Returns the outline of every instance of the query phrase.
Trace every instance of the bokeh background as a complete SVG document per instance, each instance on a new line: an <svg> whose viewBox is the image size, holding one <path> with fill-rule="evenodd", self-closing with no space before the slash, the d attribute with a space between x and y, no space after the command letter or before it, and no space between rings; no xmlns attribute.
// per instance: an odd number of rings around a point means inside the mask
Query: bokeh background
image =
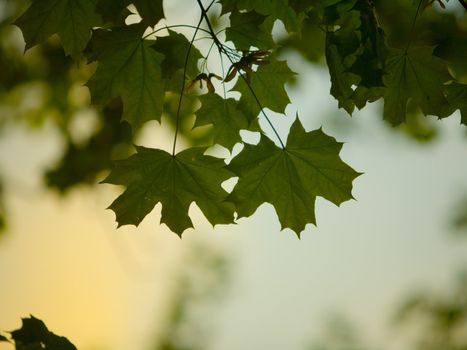
<svg viewBox="0 0 467 350"><path fill-rule="evenodd" d="M458 113L441 121L422 117L414 110L405 126L394 129L381 120L381 104L375 103L349 117L329 94L330 84L323 57L320 33L310 22L306 38L285 38L278 23L275 36L282 44L281 55L299 75L287 88L292 100L286 116L270 115L284 139L297 112L307 130L320 128L344 143L342 158L363 175L354 181L353 200L338 207L320 198L317 203L317 227L309 224L299 240L292 231L282 230L271 205L263 205L252 217L239 220L237 225L211 227L194 205L190 208L196 230L187 230L181 239L159 223L160 205L137 227L116 228L114 213L105 209L120 191L113 186L99 185L114 160L131 152L131 135L128 125L119 122L122 102L117 100L100 112L90 105L87 88L83 86L95 67L65 59L57 37L23 54L24 44L20 30L9 23L27 7L27 2L0 0L0 225L0 331L16 330L29 313L43 320L54 333L68 337L80 350L175 349L298 349L308 350L405 349L467 349L467 242L465 236L467 221L467 135ZM440 29L466 38L466 15L453 1L447 10L431 9L419 26L438 24ZM162 127L152 121L136 134L137 144L170 149L174 130L169 127L174 107L168 100ZM168 24L196 22L197 6L182 0L164 2ZM205 132L190 133L192 116L187 107L184 144L204 142ZM391 9L412 8L410 2L394 2ZM466 57L467 41L457 48L460 58ZM467 60L459 61L458 72L467 71ZM12 349L9 344L1 344L0 349Z"/></svg>

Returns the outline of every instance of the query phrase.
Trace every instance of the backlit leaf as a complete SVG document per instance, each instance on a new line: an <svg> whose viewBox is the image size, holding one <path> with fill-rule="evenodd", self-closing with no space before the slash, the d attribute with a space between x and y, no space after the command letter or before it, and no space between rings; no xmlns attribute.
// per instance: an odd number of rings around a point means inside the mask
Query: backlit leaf
<svg viewBox="0 0 467 350"><path fill-rule="evenodd" d="M261 15L253 11L243 13L234 10L230 15L231 26L226 29L226 37L227 41L232 41L237 49L238 50L249 50L251 46L261 49L270 49L274 47L274 44L271 33L273 23L269 21L266 21L266 16Z"/></svg>
<svg viewBox="0 0 467 350"><path fill-rule="evenodd" d="M241 111L237 107L237 102L233 99L224 99L216 94L208 94L200 96L201 108L196 113L196 118L195 127L204 125L213 124L213 134L214 142L229 149L242 140L239 133L240 129L248 129L248 121Z"/></svg>
<svg viewBox="0 0 467 350"><path fill-rule="evenodd" d="M123 118L136 128L140 127L145 122L152 119L160 121L163 105L165 85L161 75L160 66L164 56L150 47L153 42L142 39L143 26L135 25L123 29L113 30L100 30L95 32L96 40L93 39L93 48L99 64L96 71L87 84L91 93L92 102L96 104L104 104L113 98L121 96L124 105Z"/></svg>
<svg viewBox="0 0 467 350"><path fill-rule="evenodd" d="M351 193L352 182L359 174L340 159L339 155L342 145L333 138L325 134L320 130L306 132L297 118L291 128L285 149L278 148L272 141L264 136L257 146L246 144L241 153L232 160L228 167L232 171L239 176L239 181L227 199L235 204L238 217L246 217L252 215L261 204L267 202L273 205L281 223L282 228L290 228L298 234L305 229L307 223L316 223L314 208L316 197L320 196L338 205L345 201L353 198Z"/></svg>
<svg viewBox="0 0 467 350"><path fill-rule="evenodd" d="M167 89L179 93L181 89L182 76L186 57L190 44L184 35L169 30L169 36L157 38L152 47L153 48L164 55L164 59L161 65L162 77L168 81ZM199 72L197 62L203 57L196 47L192 46L190 51L190 55L187 63L185 80L190 80L196 77Z"/></svg>
<svg viewBox="0 0 467 350"><path fill-rule="evenodd" d="M227 194L220 185L224 181L233 176L229 171L224 168L225 164L223 160L209 156L204 155L205 148L191 148L181 152L174 156L162 150L141 147L137 147L137 153L127 159L116 162L115 167L110 174L103 182L107 183L126 186L126 190L108 207L116 213L117 222L119 226L130 224L137 226L158 202L162 204L162 211L161 222L166 224L172 231L180 235L188 228L193 227L192 222L188 215L188 210L191 203L195 202L212 225L232 223L234 208L231 203L223 202Z"/></svg>
<svg viewBox="0 0 467 350"><path fill-rule="evenodd" d="M467 84L462 84L454 82L446 87L447 99L451 106L454 111L459 109L461 114L461 123L467 126Z"/></svg>
<svg viewBox="0 0 467 350"><path fill-rule="evenodd" d="M82 55L82 51L86 46L91 36L91 29L100 24L101 19L95 12L96 0L34 0L30 6L23 15L18 18L15 22L21 29L26 42L26 49L43 42L49 38L52 34L58 34L66 53L70 55L74 58L78 58Z"/></svg>
<svg viewBox="0 0 467 350"><path fill-rule="evenodd" d="M231 12L238 10L256 11L260 14L274 18L278 18L282 21L289 32L295 32L299 30L301 22L305 16L303 13L296 13L293 7L289 6L289 0L221 0L222 8L222 13Z"/></svg>
<svg viewBox="0 0 467 350"><path fill-rule="evenodd" d="M162 0L132 0L133 3L137 9L139 14L142 18L143 22L151 26L153 26L158 23L160 19L164 18L164 13L162 4Z"/></svg>
<svg viewBox="0 0 467 350"><path fill-rule="evenodd" d="M443 84L452 79L448 72L446 64L440 59L433 56L433 48L429 47L419 47L407 51L397 50L392 51L386 63L386 73L384 80L387 90L384 98L385 102L384 107L384 118L394 125L402 123L406 120L406 111L408 99L413 99L425 115L434 115L442 118L448 116L448 102L443 93Z"/></svg>
<svg viewBox="0 0 467 350"><path fill-rule="evenodd" d="M239 103L239 107L245 114L247 118L251 121L255 120L261 110L252 92L253 91L263 108L267 108L275 112L283 113L286 107L291 102L285 89L285 85L295 74L288 66L285 61L273 61L269 64L258 66L257 71L252 73L249 87L243 78L239 77L233 90L240 92L242 95Z"/></svg>

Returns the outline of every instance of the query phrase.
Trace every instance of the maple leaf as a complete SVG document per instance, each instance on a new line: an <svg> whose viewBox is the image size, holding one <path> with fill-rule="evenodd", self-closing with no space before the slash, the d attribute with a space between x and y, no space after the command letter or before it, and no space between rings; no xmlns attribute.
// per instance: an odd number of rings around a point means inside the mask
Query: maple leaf
<svg viewBox="0 0 467 350"><path fill-rule="evenodd" d="M144 23L148 24L149 26L153 26L159 22L159 20L165 17L162 4L162 0L131 0L137 9Z"/></svg>
<svg viewBox="0 0 467 350"><path fill-rule="evenodd" d="M358 76L348 71L347 70L343 63L342 57L339 53L336 45L326 45L326 61L328 65L331 81L331 87L330 92L338 101L339 108L343 108L350 114L353 112L355 105L352 99L354 92L352 85L358 84Z"/></svg>
<svg viewBox="0 0 467 350"><path fill-rule="evenodd" d="M163 37L159 37L151 47L165 56L161 65L162 77L168 81L166 89L179 93L181 89L182 76L184 69L186 54L190 46L190 43L184 35L174 32L169 30L169 36ZM189 80L195 77L199 72L197 63L202 56L198 49L192 45L186 68L186 77L183 78Z"/></svg>
<svg viewBox="0 0 467 350"><path fill-rule="evenodd" d="M446 86L447 99L452 107L452 112L458 109L460 110L461 118L461 123L467 126L467 84L462 84L454 82Z"/></svg>
<svg viewBox="0 0 467 350"><path fill-rule="evenodd" d="M299 30L302 21L305 17L305 13L296 13L292 7L288 5L288 0L221 0L222 8L222 13L232 12L236 9L250 11L255 11L262 15L269 16L280 19L284 24L286 28L289 32L295 32Z"/></svg>
<svg viewBox="0 0 467 350"><path fill-rule="evenodd" d="M378 26L373 7L366 1L359 1L351 0L336 3L325 8L324 23L331 28L339 29L326 31L326 47L325 52L331 80L331 94L339 101L339 107L345 109L350 115L355 107L362 109L368 101L372 102L384 96L383 70L386 53L383 30Z"/></svg>
<svg viewBox="0 0 467 350"><path fill-rule="evenodd" d="M76 350L76 348L67 338L56 335L48 330L44 322L31 315L30 318L22 318L22 327L10 333L14 341L17 349L46 349L69 350Z"/></svg>
<svg viewBox="0 0 467 350"><path fill-rule="evenodd" d="M207 94L199 97L202 107L195 112L196 116L194 127L213 124L213 134L214 142L231 150L236 143L242 141L239 133L240 129L248 129L248 121L241 111L237 109L237 101L231 98L229 99L224 99L216 94Z"/></svg>
<svg viewBox="0 0 467 350"><path fill-rule="evenodd" d="M418 104L425 115L435 115L441 118L449 116L448 102L443 93L443 84L452 79L448 72L446 64L440 59L433 56L433 47L420 47L411 49L406 52L401 50L392 50L386 62L386 74L383 81L388 88L384 97L385 102L384 107L384 118L388 120L391 124L396 125L405 122L406 118L406 109L408 100L412 99Z"/></svg>
<svg viewBox="0 0 467 350"><path fill-rule="evenodd" d="M117 161L110 175L102 182L126 186L126 190L108 207L116 213L118 226L130 224L137 226L154 207L157 203L162 203L161 222L165 223L173 232L181 235L185 229L193 227L192 222L188 215L188 210L191 203L195 202L212 225L232 223L234 208L232 204L223 201L227 194L221 187L222 182L233 176L230 172L224 168L225 164L223 160L210 156L204 155L205 148L191 148L183 151L174 156L160 149L153 149L137 146L137 153L124 160Z"/></svg>
<svg viewBox="0 0 467 350"><path fill-rule="evenodd" d="M96 8L96 12L101 16L105 23L109 22L115 24L124 25L126 17L132 13L127 9L127 8L131 1L129 0L97 0Z"/></svg>
<svg viewBox="0 0 467 350"><path fill-rule="evenodd" d="M243 78L239 77L233 90L240 92L242 95L239 102L239 107L251 122L259 115L260 108L253 94L253 91L263 108L267 108L275 112L283 113L290 100L284 86L286 82L292 78L295 74L288 66L285 61L278 61L272 60L269 64L259 66L256 72L252 73L249 87Z"/></svg>
<svg viewBox="0 0 467 350"><path fill-rule="evenodd" d="M23 14L14 22L22 31L26 44L26 50L35 45L46 41L52 35L57 33L60 38L63 46L66 53L77 59L81 57L82 51L86 46L91 36L91 29L96 26L100 25L101 21L100 17L95 12L96 0L34 0L24 14Z"/></svg>
<svg viewBox="0 0 467 350"><path fill-rule="evenodd" d="M323 133L321 129L310 132L306 132L297 117L291 128L286 147L282 149L276 146L270 139L263 137L257 146L245 144L243 151L231 161L227 168L239 176L239 181L226 200L234 202L239 217L251 216L262 203L267 202L273 205L279 218L282 229L289 228L299 235L304 229L307 223L316 223L314 208L316 196L320 196L338 205L353 198L351 194L352 182L359 174L338 157L343 143L338 143L335 139Z"/></svg>
<svg viewBox="0 0 467 350"><path fill-rule="evenodd" d="M96 30L92 41L93 49L93 57L98 60L98 68L86 85L90 88L92 103L97 104L104 104L114 97L122 96L124 108L123 113L123 119L127 120L135 128L140 127L144 122L154 119L160 121L162 112L165 88L161 73L160 66L164 56L151 48L152 41L141 39L145 27L140 25L133 25L125 28L112 30Z"/></svg>
<svg viewBox="0 0 467 350"><path fill-rule="evenodd" d="M273 22L267 20L267 16L260 15L254 11L244 12L232 11L230 14L230 18L231 26L226 29L226 40L233 42L238 50L248 50L252 46L253 46L259 49L271 49L275 45L271 34Z"/></svg>

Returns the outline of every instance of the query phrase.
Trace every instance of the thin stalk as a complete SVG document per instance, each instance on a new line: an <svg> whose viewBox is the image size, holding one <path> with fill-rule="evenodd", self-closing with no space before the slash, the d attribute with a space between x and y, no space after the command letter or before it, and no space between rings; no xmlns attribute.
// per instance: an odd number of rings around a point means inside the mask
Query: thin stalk
<svg viewBox="0 0 467 350"><path fill-rule="evenodd" d="M229 54L217 37L213 29L209 19L207 15L207 11L204 7L201 0L197 0L197 1L202 13L202 19L204 18L207 24L210 33L214 42L218 48L220 54L225 53L228 58L233 65L235 62L230 56ZM273 131L280 144L283 149L285 149L285 146L282 140L270 119L266 114L262 105L254 91L251 87L243 73L239 71L238 72L252 94L254 98L260 109L260 113L264 116L267 122ZM213 3L211 1L210 7Z"/></svg>
<svg viewBox="0 0 467 350"><path fill-rule="evenodd" d="M180 25L175 25L165 26L161 28L155 29L157 30L152 31L143 37L143 39L145 39L154 34L158 33L159 31L172 29L173 28L179 28L181 27L193 29L197 30L197 27L190 25L182 24L178 24ZM211 33L207 30L198 27L198 30L201 31L205 32L207 34L211 35Z"/></svg>
<svg viewBox="0 0 467 350"><path fill-rule="evenodd" d="M411 44L413 37L415 26L419 13L420 13L421 5L423 1L424 0L420 0L418 4L416 12L412 22L411 28L407 44L406 43L405 53L406 55Z"/></svg>
<svg viewBox="0 0 467 350"><path fill-rule="evenodd" d="M203 16L202 15L195 30L188 49L186 54L183 73L182 79L182 83L181 87L180 96L177 109L176 120L176 125L174 139L172 152L172 156L175 156L176 144L178 134L180 125L180 117L181 107L183 99L183 96L185 88L185 80L189 57L193 43L195 39L201 24L203 20Z"/></svg>

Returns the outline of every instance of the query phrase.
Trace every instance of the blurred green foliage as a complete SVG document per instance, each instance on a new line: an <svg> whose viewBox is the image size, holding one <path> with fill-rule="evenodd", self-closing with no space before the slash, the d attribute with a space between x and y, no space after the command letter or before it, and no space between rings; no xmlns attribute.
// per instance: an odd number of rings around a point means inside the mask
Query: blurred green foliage
<svg viewBox="0 0 467 350"><path fill-rule="evenodd" d="M396 318L396 322L403 327L415 330L415 344L413 348L418 350L463 350L467 349L467 274L463 273L456 284L444 295L440 295L427 292L422 292L407 299L400 309Z"/></svg>
<svg viewBox="0 0 467 350"><path fill-rule="evenodd" d="M211 338L214 334L216 321L212 316L218 314L215 310L225 299L231 277L231 259L225 254L206 244L199 243L190 247L184 263L177 277L171 304L163 333L155 342L154 350L203 350L209 348Z"/></svg>

